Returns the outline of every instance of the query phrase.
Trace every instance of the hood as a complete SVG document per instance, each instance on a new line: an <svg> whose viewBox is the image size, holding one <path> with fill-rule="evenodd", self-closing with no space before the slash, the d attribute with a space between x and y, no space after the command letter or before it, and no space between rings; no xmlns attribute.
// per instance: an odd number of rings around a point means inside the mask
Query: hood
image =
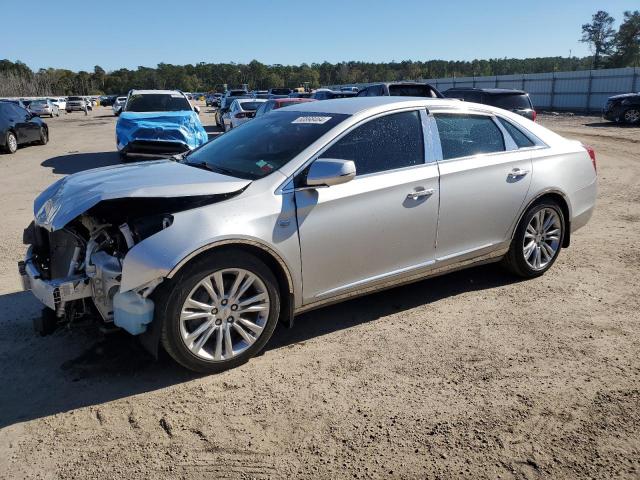
<svg viewBox="0 0 640 480"><path fill-rule="evenodd" d="M169 160L154 161L100 168L70 175L54 183L38 196L34 203L35 223L51 231L58 230L77 217L102 201L126 198L163 198L192 197L227 194L239 191L249 185L250 181L231 177L189 166Z"/></svg>
<svg viewBox="0 0 640 480"><path fill-rule="evenodd" d="M116 127L117 142L124 147L129 143L136 140L180 142L192 149L206 143L208 137L196 112L190 111L162 112L121 112Z"/></svg>
<svg viewBox="0 0 640 480"><path fill-rule="evenodd" d="M640 93L628 93L626 94L622 94L609 97L608 100L618 100L626 98L635 97L640 97Z"/></svg>

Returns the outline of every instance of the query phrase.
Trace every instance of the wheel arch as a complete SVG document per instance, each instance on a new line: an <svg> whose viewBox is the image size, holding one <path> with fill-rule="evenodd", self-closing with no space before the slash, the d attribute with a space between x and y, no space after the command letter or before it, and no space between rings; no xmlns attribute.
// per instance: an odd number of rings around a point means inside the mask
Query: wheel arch
<svg viewBox="0 0 640 480"><path fill-rule="evenodd" d="M522 219L531 206L545 200L551 200L557 203L562 210L565 221L565 232L562 247L566 248L570 246L571 228L571 205L566 195L562 191L554 189L549 189L539 193L526 204L520 213L519 217L512 230L511 235L512 241L516 231L516 230Z"/></svg>
<svg viewBox="0 0 640 480"><path fill-rule="evenodd" d="M280 293L281 307L279 321L290 327L293 325L295 301L293 280L288 267L280 255L266 245L256 241L240 239L224 240L206 245L196 250L179 262L169 273L165 278L171 279L188 265L212 253L227 250L244 251L255 256L265 263L275 275ZM153 320L145 332L140 335L140 342L147 351L157 358L162 329L162 325ZM161 284L158 288L162 288Z"/></svg>
<svg viewBox="0 0 640 480"><path fill-rule="evenodd" d="M216 242L206 245L196 250L179 262L169 273L166 278L171 279L182 269L189 264L215 251L228 250L244 251L257 257L269 267L276 277L281 298L281 307L280 321L290 326L293 324L293 312L295 305L295 290L293 280L289 267L282 257L270 247L266 245L256 241L245 239L230 239Z"/></svg>

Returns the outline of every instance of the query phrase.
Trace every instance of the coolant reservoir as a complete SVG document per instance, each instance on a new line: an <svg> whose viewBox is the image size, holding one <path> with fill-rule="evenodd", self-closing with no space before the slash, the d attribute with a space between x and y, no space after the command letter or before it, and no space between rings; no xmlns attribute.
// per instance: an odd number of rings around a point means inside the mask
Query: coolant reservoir
<svg viewBox="0 0 640 480"><path fill-rule="evenodd" d="M153 319L154 304L152 300L143 297L132 291L121 293L117 293L114 297L113 301L114 321L115 325L126 330L133 335L138 335L146 331L146 325L150 323Z"/></svg>

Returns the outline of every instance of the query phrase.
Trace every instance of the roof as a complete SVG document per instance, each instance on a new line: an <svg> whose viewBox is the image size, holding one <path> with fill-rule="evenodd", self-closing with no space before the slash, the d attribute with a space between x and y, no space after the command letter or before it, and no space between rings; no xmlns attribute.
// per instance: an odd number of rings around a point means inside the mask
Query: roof
<svg viewBox="0 0 640 480"><path fill-rule="evenodd" d="M144 90L132 89L130 93L140 94L144 95L145 94L182 94L184 93L178 90Z"/></svg>
<svg viewBox="0 0 640 480"><path fill-rule="evenodd" d="M528 94L525 91L517 89L493 88L486 88L464 87L454 87L447 90L448 91L475 91L487 93L492 94Z"/></svg>
<svg viewBox="0 0 640 480"><path fill-rule="evenodd" d="M406 106L435 106L460 108L462 102L456 99L445 99L422 97L377 96L379 97L355 97L326 100L311 102L300 102L287 107L288 110L324 113L336 113L352 115L373 108L387 106L391 107L395 105L399 108Z"/></svg>
<svg viewBox="0 0 640 480"><path fill-rule="evenodd" d="M310 98L289 97L285 97L281 98L274 98L270 100L276 103L299 103L312 102L317 100L315 99Z"/></svg>

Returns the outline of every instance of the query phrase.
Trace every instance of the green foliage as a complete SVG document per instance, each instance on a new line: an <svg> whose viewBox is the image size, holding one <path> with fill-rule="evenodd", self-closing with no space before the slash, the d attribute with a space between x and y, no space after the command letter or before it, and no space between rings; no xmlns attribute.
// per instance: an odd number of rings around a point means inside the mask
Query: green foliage
<svg viewBox="0 0 640 480"><path fill-rule="evenodd" d="M615 52L611 58L610 66L618 67L623 66L640 66L640 11L625 11L623 20L615 37Z"/></svg>

